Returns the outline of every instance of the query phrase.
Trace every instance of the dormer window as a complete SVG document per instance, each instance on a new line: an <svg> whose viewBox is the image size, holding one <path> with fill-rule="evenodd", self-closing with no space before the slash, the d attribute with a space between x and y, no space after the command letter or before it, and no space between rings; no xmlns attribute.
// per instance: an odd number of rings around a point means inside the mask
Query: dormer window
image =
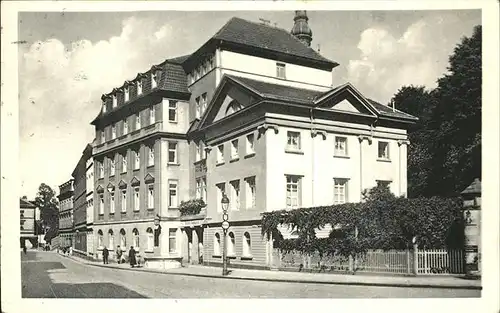
<svg viewBox="0 0 500 313"><path fill-rule="evenodd" d="M156 122L155 117L155 108L154 106L150 108L150 123L151 125L155 123Z"/></svg>
<svg viewBox="0 0 500 313"><path fill-rule="evenodd" d="M137 95L141 95L142 93L142 81L140 78L137 82Z"/></svg>
<svg viewBox="0 0 500 313"><path fill-rule="evenodd" d="M118 96L114 95L112 97L112 106L114 109L117 105L117 97Z"/></svg>
<svg viewBox="0 0 500 313"><path fill-rule="evenodd" d="M124 102L130 101L129 100L129 86L128 86L124 88Z"/></svg>
<svg viewBox="0 0 500 313"><path fill-rule="evenodd" d="M107 112L107 106L105 100L103 104L102 112L105 113Z"/></svg>
<svg viewBox="0 0 500 313"><path fill-rule="evenodd" d="M208 62L209 68L210 70L214 68L214 63L213 56L209 58Z"/></svg>
<svg viewBox="0 0 500 313"><path fill-rule="evenodd" d="M151 89L157 88L159 82L160 72L161 71L153 71L151 75L152 75L151 80Z"/></svg>
<svg viewBox="0 0 500 313"><path fill-rule="evenodd" d="M116 127L113 123L112 128L112 139L115 139L116 137Z"/></svg>
<svg viewBox="0 0 500 313"><path fill-rule="evenodd" d="M140 113L137 113L135 117L135 119L136 125L135 130L139 130L141 127Z"/></svg>

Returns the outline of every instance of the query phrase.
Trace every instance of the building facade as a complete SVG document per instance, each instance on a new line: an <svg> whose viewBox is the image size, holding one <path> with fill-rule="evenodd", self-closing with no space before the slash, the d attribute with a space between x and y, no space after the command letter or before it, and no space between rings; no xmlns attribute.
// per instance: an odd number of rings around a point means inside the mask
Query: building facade
<svg viewBox="0 0 500 313"><path fill-rule="evenodd" d="M80 255L87 255L87 180L87 161L92 155L92 147L89 143L82 153L82 155L75 168L72 174L74 183L73 206L74 213L73 224L73 253Z"/></svg>
<svg viewBox="0 0 500 313"><path fill-rule="evenodd" d="M332 87L332 71L338 64L325 58L310 47L312 36L305 11L296 11L291 34L282 29L233 18L199 49L190 55L167 60L102 97L102 110L93 122L96 129L96 142L94 146L95 184L94 192L96 196L94 232L99 250L106 245L111 252L118 246L136 246L151 267L167 267L180 262L212 264L222 262L221 199L225 193L230 199L228 253L232 263L247 266L270 266L272 246L262 238L260 226L261 213L279 209L289 209L361 201L362 192L378 184L387 184L395 195L406 195L407 129L417 118L366 98L351 84ZM207 205L199 214L183 215L178 210L183 200L202 199ZM286 236L293 235L284 227L282 233ZM327 227L318 235L329 235Z"/></svg>
<svg viewBox="0 0 500 313"><path fill-rule="evenodd" d="M73 213L74 180L71 179L59 186L60 191L58 196L59 204L59 248L68 248L73 246Z"/></svg>
<svg viewBox="0 0 500 313"><path fill-rule="evenodd" d="M93 232L94 212L93 198L94 186L94 170L92 152L92 144L90 154L90 155L86 161L85 168L86 166L86 192L85 196L86 200L86 221L87 257L95 258L96 249L95 248L95 241Z"/></svg>
<svg viewBox="0 0 500 313"><path fill-rule="evenodd" d="M36 206L32 203L23 198L20 201L20 246L29 248L33 247L36 243L37 237L35 231L35 222Z"/></svg>

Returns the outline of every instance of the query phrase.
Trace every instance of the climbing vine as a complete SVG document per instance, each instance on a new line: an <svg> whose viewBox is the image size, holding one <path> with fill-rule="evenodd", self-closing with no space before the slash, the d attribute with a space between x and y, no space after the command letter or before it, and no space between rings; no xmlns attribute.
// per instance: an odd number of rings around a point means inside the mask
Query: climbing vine
<svg viewBox="0 0 500 313"><path fill-rule="evenodd" d="M385 187L380 186L372 189L365 194L365 201L360 203L353 203L307 208L301 208L294 210L282 210L264 213L262 219L262 235L273 239L274 247L279 249L283 252L297 251L306 254L318 253L322 256L338 254L343 256L356 255L364 252L369 249L404 249L412 246L412 240L416 235L418 246L427 248L460 247L463 242L463 225L461 221L461 202L459 198L442 198L438 197L409 199L401 197L396 197ZM279 231L280 225L287 226L298 233L298 239L284 239ZM332 226L332 230L327 238L316 238L316 231L328 225Z"/></svg>

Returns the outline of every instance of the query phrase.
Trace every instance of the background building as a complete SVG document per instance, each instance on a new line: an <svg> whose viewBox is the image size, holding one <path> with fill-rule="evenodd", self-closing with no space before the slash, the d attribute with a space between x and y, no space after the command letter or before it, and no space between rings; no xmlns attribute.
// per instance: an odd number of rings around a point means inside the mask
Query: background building
<svg viewBox="0 0 500 313"><path fill-rule="evenodd" d="M36 206L25 198L21 198L20 201L20 246L30 248L36 245L36 241L37 237L35 233L35 214Z"/></svg>
<svg viewBox="0 0 500 313"><path fill-rule="evenodd" d="M87 175L87 162L90 157L91 159L92 151L92 147L89 143L84 150L81 157L76 166L72 174L74 182L73 209L74 207L73 229L74 233L73 234L74 241L73 242L73 253L87 256Z"/></svg>
<svg viewBox="0 0 500 313"><path fill-rule="evenodd" d="M73 238L73 205L74 185L74 181L75 180L71 179L59 186L60 192L58 196L59 204L59 248L67 248L72 246Z"/></svg>
<svg viewBox="0 0 500 313"><path fill-rule="evenodd" d="M91 155L86 161L85 168L86 166L86 196L85 194L86 202L86 228L87 236L86 234L87 242L87 255L92 258L94 258L96 253L94 236L93 234L94 212L93 200L94 184L94 165L93 158ZM90 154L92 153L92 144L90 147L91 149Z"/></svg>

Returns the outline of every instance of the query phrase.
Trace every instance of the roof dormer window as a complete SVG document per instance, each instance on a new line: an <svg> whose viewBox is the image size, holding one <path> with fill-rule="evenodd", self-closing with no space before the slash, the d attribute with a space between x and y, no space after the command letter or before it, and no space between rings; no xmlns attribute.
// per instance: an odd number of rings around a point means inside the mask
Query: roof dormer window
<svg viewBox="0 0 500 313"><path fill-rule="evenodd" d="M159 83L160 73L160 71L156 70L157 71L152 71L151 76L152 74L151 81L151 89L157 88Z"/></svg>
<svg viewBox="0 0 500 313"><path fill-rule="evenodd" d="M117 105L117 97L115 93L112 97L112 106L114 109Z"/></svg>
<svg viewBox="0 0 500 313"><path fill-rule="evenodd" d="M123 91L125 95L124 98L124 102L126 102L130 99L129 90L130 89L128 85L124 88L124 91Z"/></svg>
<svg viewBox="0 0 500 313"><path fill-rule="evenodd" d="M137 82L137 95L141 95L142 93L142 79L139 79Z"/></svg>
<svg viewBox="0 0 500 313"><path fill-rule="evenodd" d="M105 99L103 102L102 112L105 113L107 112L107 105Z"/></svg>

